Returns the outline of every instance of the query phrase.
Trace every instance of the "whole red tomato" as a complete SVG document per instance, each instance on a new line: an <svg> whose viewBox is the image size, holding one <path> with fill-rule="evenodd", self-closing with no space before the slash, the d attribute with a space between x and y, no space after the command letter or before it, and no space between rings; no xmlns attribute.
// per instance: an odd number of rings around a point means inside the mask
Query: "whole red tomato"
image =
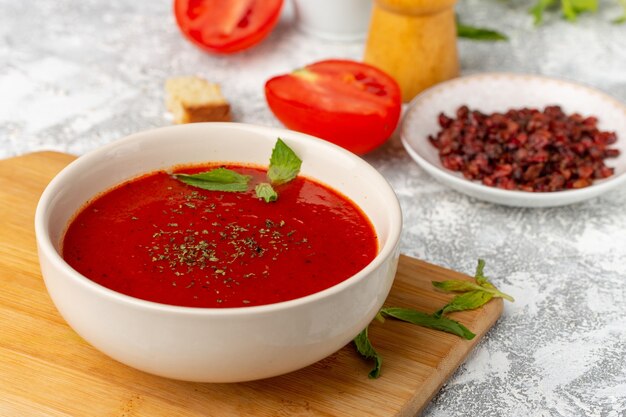
<svg viewBox="0 0 626 417"><path fill-rule="evenodd" d="M288 128L313 135L337 144L357 154L362 154L370 151L384 143L394 131L401 113L401 93L397 82L381 70L366 64L345 60L325 60L307 66L291 73L271 78L265 85L266 98L270 108L279 120Z"/></svg>
<svg viewBox="0 0 626 417"><path fill-rule="evenodd" d="M177 23L183 34L192 42L204 50L214 53L234 53L250 47L262 41L272 30L278 21L284 0L174 0L174 10Z"/></svg>

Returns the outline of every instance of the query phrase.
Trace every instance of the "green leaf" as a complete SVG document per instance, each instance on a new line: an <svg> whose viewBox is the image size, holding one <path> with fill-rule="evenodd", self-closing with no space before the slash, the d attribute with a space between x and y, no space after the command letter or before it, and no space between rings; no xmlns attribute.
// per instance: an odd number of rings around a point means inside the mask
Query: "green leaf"
<svg viewBox="0 0 626 417"><path fill-rule="evenodd" d="M444 317L437 317L411 309L395 307L390 307L381 309L380 313L387 316L410 323L451 333L469 340L473 339L476 335L460 323L454 320Z"/></svg>
<svg viewBox="0 0 626 417"><path fill-rule="evenodd" d="M562 12L565 18L570 21L575 21L577 18L577 13L573 6L572 1L570 0L561 0L561 6Z"/></svg>
<svg viewBox="0 0 626 417"><path fill-rule="evenodd" d="M485 261L482 259L478 259L478 262L476 270L474 277L476 281L479 285L483 285L483 284L488 282L486 276L485 278L484 273Z"/></svg>
<svg viewBox="0 0 626 417"><path fill-rule="evenodd" d="M496 297L504 298L509 301L514 302L514 298L511 296L498 290L492 283L488 281L486 276L484 274L485 261L483 259L479 259L475 274L475 279L478 284L484 289L484 291L492 293Z"/></svg>
<svg viewBox="0 0 626 417"><path fill-rule="evenodd" d="M472 310L482 306L491 300L494 296L494 294L480 290L472 291L461 294L455 297L445 306L440 310L442 314L458 311Z"/></svg>
<svg viewBox="0 0 626 417"><path fill-rule="evenodd" d="M243 175L231 170L223 168L216 169L196 174L174 174L175 178L189 185L207 190L214 191L237 192L243 192L248 190L248 183L252 177L247 175Z"/></svg>
<svg viewBox="0 0 626 417"><path fill-rule="evenodd" d="M596 12L598 8L598 0L571 0L571 4L575 11L579 13L586 12Z"/></svg>
<svg viewBox="0 0 626 417"><path fill-rule="evenodd" d="M235 171L224 168L218 168L212 170L190 175L186 174L175 174L178 176L195 179L218 183L247 183L251 177L247 175L243 175Z"/></svg>
<svg viewBox="0 0 626 417"><path fill-rule="evenodd" d="M380 322L380 323L384 323L385 322L385 318L384 317L381 313L380 311L376 314L375 319L376 320Z"/></svg>
<svg viewBox="0 0 626 417"><path fill-rule="evenodd" d="M272 202L277 200L278 196L276 192L273 188L270 183L260 183L255 187L255 191L258 198L261 198L265 200L265 202Z"/></svg>
<svg viewBox="0 0 626 417"><path fill-rule="evenodd" d="M300 170L302 162L300 158L279 138L278 138L270 159L270 164L268 172L268 177L272 184L278 185L283 184L292 180L297 176Z"/></svg>
<svg viewBox="0 0 626 417"><path fill-rule="evenodd" d="M551 7L556 4L557 0L538 0L536 4L530 9L530 13L534 16L534 24L537 25L541 24L543 20L543 13L547 8Z"/></svg>
<svg viewBox="0 0 626 417"><path fill-rule="evenodd" d="M501 292L489 282L485 281L481 286L467 281L453 280L447 281L432 281L433 286L444 291L451 292L463 292L478 291L488 293L493 296L506 299L513 302L514 298L507 294Z"/></svg>
<svg viewBox="0 0 626 417"><path fill-rule="evenodd" d="M468 25L462 23L457 21L457 35L460 37L480 41L504 41L509 40L507 36L501 33L491 29L475 27Z"/></svg>
<svg viewBox="0 0 626 417"><path fill-rule="evenodd" d="M373 359L375 363L374 368L369 372L368 377L374 379L379 378L382 364L382 358L376 351L373 347L369 339L368 334L368 327L367 327L359 333L354 339L353 341L359 354L361 354L364 358L369 359Z"/></svg>
<svg viewBox="0 0 626 417"><path fill-rule="evenodd" d="M447 281L432 281L433 286L443 291L450 292L462 292L478 290L483 290L482 287L469 281L453 280L449 280Z"/></svg>
<svg viewBox="0 0 626 417"><path fill-rule="evenodd" d="M562 11L564 18L570 21L575 21L580 13L589 12L597 12L599 5L599 0L561 0L560 2ZM558 0L538 0L530 10L530 12L534 17L534 21L535 25L539 25L543 19L543 13L546 9L558 4Z"/></svg>

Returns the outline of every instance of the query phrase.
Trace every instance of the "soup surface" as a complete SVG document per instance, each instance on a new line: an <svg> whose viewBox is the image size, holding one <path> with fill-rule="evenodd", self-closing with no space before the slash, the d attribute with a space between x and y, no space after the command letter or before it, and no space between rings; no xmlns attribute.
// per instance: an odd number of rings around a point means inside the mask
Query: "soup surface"
<svg viewBox="0 0 626 417"><path fill-rule="evenodd" d="M298 298L324 290L350 277L372 261L378 250L377 239L371 223L353 202L328 187L302 177L277 187L279 197L276 202L267 203L255 196L254 185L266 181L266 170L246 166L228 165L229 169L252 176L250 192L220 192L203 190L182 183L163 171L148 174L120 185L88 203L70 223L63 242L63 258L76 270L95 282L120 293L150 301L181 306L202 307L239 307L269 304ZM194 173L213 169L217 166L203 166L181 170L177 172Z"/></svg>

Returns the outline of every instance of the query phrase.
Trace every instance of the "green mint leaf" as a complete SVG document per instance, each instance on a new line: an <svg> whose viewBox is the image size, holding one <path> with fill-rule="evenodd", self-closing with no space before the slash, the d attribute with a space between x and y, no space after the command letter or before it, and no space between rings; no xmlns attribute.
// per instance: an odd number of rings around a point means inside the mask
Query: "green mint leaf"
<svg viewBox="0 0 626 417"><path fill-rule="evenodd" d="M572 6L576 12L580 13L585 12L596 12L599 4L598 0L571 0Z"/></svg>
<svg viewBox="0 0 626 417"><path fill-rule="evenodd" d="M223 168L216 169L196 174L174 174L175 178L191 186L212 191L239 192L243 192L248 190L248 183L252 177L247 175L243 175L231 170Z"/></svg>
<svg viewBox="0 0 626 417"><path fill-rule="evenodd" d="M460 323L454 320L444 317L438 317L411 309L395 307L381 308L381 314L400 320L414 324L439 330L454 334L460 337L470 340L474 338L476 335Z"/></svg>
<svg viewBox="0 0 626 417"><path fill-rule="evenodd" d="M596 12L599 5L599 0L561 0L561 9L564 18L570 21L575 21L580 13L589 12ZM543 14L545 10L558 4L558 0L537 0L534 6L529 10L534 17L535 26L541 24L543 19Z"/></svg>
<svg viewBox="0 0 626 417"><path fill-rule="evenodd" d="M302 162L300 158L279 138L278 138L270 159L270 165L267 175L272 184L278 185L286 183L296 178L300 170Z"/></svg>
<svg viewBox="0 0 626 417"><path fill-rule="evenodd" d="M474 277L476 281L479 285L483 285L483 284L488 282L486 276L485 278L484 273L485 261L482 259L478 259L478 262L476 270Z"/></svg>
<svg viewBox="0 0 626 417"><path fill-rule="evenodd" d="M440 310L442 314L458 311L471 310L481 307L493 298L494 294L480 290L472 291L461 294L455 297L445 306Z"/></svg>
<svg viewBox="0 0 626 417"><path fill-rule="evenodd" d="M534 16L534 24L539 25L543 22L543 13L547 8L551 7L556 4L557 0L538 0L536 4L530 9L530 13Z"/></svg>
<svg viewBox="0 0 626 417"><path fill-rule="evenodd" d="M473 283L469 281L453 280L449 280L447 281L432 281L432 285L439 289L443 291L450 292L462 292L478 290L484 290L481 286Z"/></svg>
<svg viewBox="0 0 626 417"><path fill-rule="evenodd" d="M258 198L264 199L266 203L272 202L277 200L278 196L276 192L273 188L270 183L260 183L255 187L255 191Z"/></svg>
<svg viewBox="0 0 626 417"><path fill-rule="evenodd" d="M488 293L493 296L503 298L513 302L515 300L509 295L501 292L492 284L486 280L480 285L478 285L468 281L454 280L450 280L446 281L432 281L433 286L443 291L450 292L469 292L478 291Z"/></svg>
<svg viewBox="0 0 626 417"><path fill-rule="evenodd" d="M507 300L511 302L513 302L516 300L511 296L498 290L497 288L493 287L493 289L486 289L486 291L492 293L494 297L502 298Z"/></svg>
<svg viewBox="0 0 626 417"><path fill-rule="evenodd" d="M243 175L235 171L229 169L223 168L219 168L191 175L187 174L174 174L177 176L218 183L242 183L247 184L251 177L247 175Z"/></svg>
<svg viewBox="0 0 626 417"><path fill-rule="evenodd" d="M492 283L488 281L486 276L484 274L485 261L479 258L475 274L475 279L476 281L484 291L491 293L496 297L503 298L511 302L514 302L514 298L511 296L498 290Z"/></svg>
<svg viewBox="0 0 626 417"><path fill-rule="evenodd" d="M375 319L376 320L380 322L380 323L384 323L385 322L385 318L384 317L381 313L380 311L376 314Z"/></svg>
<svg viewBox="0 0 626 417"><path fill-rule="evenodd" d="M578 14L574 7L572 3L572 0L561 0L561 8L563 15L567 20L571 21L575 21L577 18L577 14Z"/></svg>
<svg viewBox="0 0 626 417"><path fill-rule="evenodd" d="M475 27L468 25L462 23L457 21L457 36L464 38L479 41L504 41L509 40L507 36L501 33L491 29Z"/></svg>
<svg viewBox="0 0 626 417"><path fill-rule="evenodd" d="M355 337L353 341L358 352L360 354L366 359L373 359L375 363L374 368L369 372L368 377L372 379L379 378L382 364L382 358L376 351L373 347L369 339L368 334L368 327L367 327L362 331Z"/></svg>

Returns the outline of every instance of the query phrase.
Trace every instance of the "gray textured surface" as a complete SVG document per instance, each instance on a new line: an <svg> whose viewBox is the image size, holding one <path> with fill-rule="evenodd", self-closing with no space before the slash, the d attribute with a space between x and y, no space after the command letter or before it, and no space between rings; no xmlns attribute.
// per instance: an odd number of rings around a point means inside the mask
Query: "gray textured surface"
<svg viewBox="0 0 626 417"><path fill-rule="evenodd" d="M626 416L626 189L619 189L587 203L552 209L512 209L480 202L442 187L415 165L395 139L366 158L389 179L402 201L405 225L402 252L460 271L471 271L478 256L487 259L487 272L502 289L516 296L516 304L507 304L502 319L428 407L426 416L592 416L613 417ZM170 1L109 1L47 0L34 3L0 0L0 158L40 149L55 149L79 154L137 130L170 124L164 109L162 84L168 76L196 73L221 84L234 109L237 121L279 126L265 105L262 86L268 77L326 57L360 58L363 47L360 43L335 43L316 40L295 30L286 17L267 41L256 48L236 56L220 57L206 55L183 40L173 23ZM466 22L497 27L511 36L509 43L485 44L460 41L463 72L522 71L568 78L600 88L626 102L626 27L607 22L621 12L607 0L599 16L581 18L574 26L550 15L545 26L533 29L525 1L464 0L458 9Z"/></svg>

